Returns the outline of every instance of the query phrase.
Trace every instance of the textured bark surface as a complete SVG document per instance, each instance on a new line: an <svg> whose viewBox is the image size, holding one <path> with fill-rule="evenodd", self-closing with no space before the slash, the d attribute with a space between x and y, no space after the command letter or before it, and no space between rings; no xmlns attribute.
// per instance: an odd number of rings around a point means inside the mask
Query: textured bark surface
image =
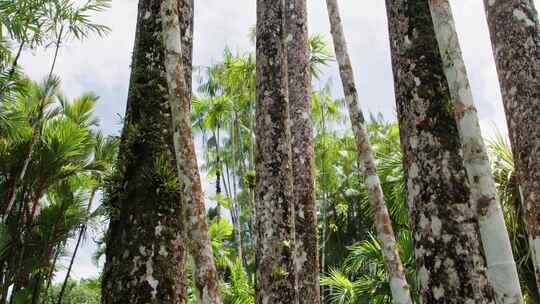
<svg viewBox="0 0 540 304"><path fill-rule="evenodd" d="M257 236L256 261L256 303L261 304L274 303L298 303L298 294L294 261L295 256L294 203L291 159L287 72L287 55L285 17L285 1L265 0L257 0L257 65L256 154L256 232Z"/></svg>
<svg viewBox="0 0 540 304"><path fill-rule="evenodd" d="M420 293L423 303L494 303L493 291L487 279L486 264L479 235L478 215L471 207L471 195L464 167L460 142L448 85L444 74L442 60L438 49L428 0L387 0L391 51L395 83L397 111L399 120L407 186L409 208L413 232Z"/></svg>
<svg viewBox="0 0 540 304"><path fill-rule="evenodd" d="M103 275L102 301L106 304L119 303L168 303L181 304L186 303L187 276L185 272L186 246L185 210L182 206L180 188L170 184L171 175L165 172L175 172L171 122L165 68L165 51L162 39L161 0L141 0L138 9L138 16L127 110L119 154L119 173L107 196L112 215L107 237L106 260ZM191 66L191 51L185 55ZM191 49L191 42L186 46L186 50Z"/></svg>
<svg viewBox="0 0 540 304"><path fill-rule="evenodd" d="M197 291L196 295L198 303L218 304L222 303L219 293L218 278L213 256L212 248L209 237L207 220L204 199L191 127L190 95L188 88L184 71L182 51L182 36L180 22L193 24L193 19L179 18L178 0L164 0L161 9L162 34L165 50L165 67L168 85L168 98L171 110L172 118L173 139L177 171L181 188L181 197L187 211L187 222L190 252L194 262L194 279Z"/></svg>
<svg viewBox="0 0 540 304"><path fill-rule="evenodd" d="M318 239L315 197L314 136L313 127L311 119L311 80L309 71L310 55L308 40L307 8L306 0L292 0L287 3L287 38L288 84L291 131L291 141L295 218L295 230L296 252L295 262L297 271L299 296L299 303L312 304L320 303L320 297L318 243Z"/></svg>
<svg viewBox="0 0 540 304"><path fill-rule="evenodd" d="M377 236L380 242L393 299L393 303L399 304L412 303L408 285L398 250L394 233L379 178L376 171L375 161L365 125L364 117L359 106L359 99L354 79L351 61L348 52L340 15L337 0L326 0L335 51L338 62L344 93L348 108L349 115L356 141L358 157L362 164L363 172L367 185L369 201L374 211L374 220Z"/></svg>
<svg viewBox="0 0 540 304"><path fill-rule="evenodd" d="M498 199L487 151L482 136L479 120L460 47L449 0L430 0L430 8L443 65L453 104L459 133L463 151L464 163L470 185L473 208L478 211L480 232L488 269L488 278L494 289L497 303L523 303L523 299L516 265L514 260L509 236L506 227L502 208Z"/></svg>
<svg viewBox="0 0 540 304"><path fill-rule="evenodd" d="M517 171L518 182L520 186L528 231L533 262L536 271L537 285L540 285L540 115L540 25L537 11L532 0L486 0L484 1L494 54L506 115L511 144Z"/></svg>

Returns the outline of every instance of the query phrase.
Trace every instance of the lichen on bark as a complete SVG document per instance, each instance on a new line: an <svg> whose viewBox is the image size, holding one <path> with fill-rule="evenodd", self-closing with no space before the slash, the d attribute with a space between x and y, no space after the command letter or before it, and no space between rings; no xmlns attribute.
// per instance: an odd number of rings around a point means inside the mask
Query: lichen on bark
<svg viewBox="0 0 540 304"><path fill-rule="evenodd" d="M540 25L538 13L533 0L485 0L484 3L500 85L514 160L516 167L517 178L521 193L521 202L525 211L525 220L529 236L529 244L536 275L537 284L540 288L540 221L540 126L540 81Z"/></svg>
<svg viewBox="0 0 540 304"><path fill-rule="evenodd" d="M388 279L393 298L393 304L408 304L412 303L409 286L406 279L405 273L398 250L397 244L392 225L379 178L377 174L375 161L365 124L365 120L359 105L359 99L354 79L351 61L348 53L337 0L326 0L329 15L330 25L336 55L339 66L340 73L351 124L355 138L358 157L362 165L363 173L367 185L369 201L374 212L374 221L377 237L380 242L386 270L388 274Z"/></svg>
<svg viewBox="0 0 540 304"><path fill-rule="evenodd" d="M121 303L168 303L181 304L186 303L187 276L185 270L186 246L185 210L182 206L180 190L174 169L176 165L174 159L169 104L167 98L167 83L164 62L164 48L161 38L162 27L160 20L161 0L140 0L138 8L137 27L133 57L127 108L119 155L117 176L107 195L107 204L111 212L111 220L107 235L106 260L103 273L102 301L106 304ZM191 52L187 56L191 62Z"/></svg>
<svg viewBox="0 0 540 304"><path fill-rule="evenodd" d="M313 127L311 119L312 110L311 105L311 79L309 70L310 56L308 41L307 6L306 0L291 0L286 4L288 80L291 133L291 144L295 217L295 232L296 250L295 263L297 271L299 296L299 303L312 304L320 303L318 240L315 194L315 177L314 160Z"/></svg>
<svg viewBox="0 0 540 304"><path fill-rule="evenodd" d="M510 304L523 303L523 299L517 269L512 252L511 242L507 231L502 208L497 196L495 184L487 151L482 136L479 120L460 47L449 0L430 0L430 8L443 65L453 104L461 143L463 147L464 164L466 169L470 185L473 208L478 211L479 228L487 264L488 277L494 289L497 303L502 304Z"/></svg>
<svg viewBox="0 0 540 304"><path fill-rule="evenodd" d="M171 111L172 127L172 134L177 171L181 190L181 197L186 209L187 217L187 232L189 239L189 248L194 261L194 268L193 273L196 290L196 296L199 303L204 304L221 304L222 302L219 292L219 286L218 277L214 261L212 248L209 237L204 198L191 127L190 94L183 62L182 41L184 40L182 28L192 28L188 25L181 26L181 23L192 24L193 18L185 18L179 10L178 0L163 0L161 10L162 33L165 55L165 68L168 90L167 95ZM188 41L193 37L187 37ZM186 69L191 72L190 68Z"/></svg>
<svg viewBox="0 0 540 304"><path fill-rule="evenodd" d="M487 278L486 263L479 234L478 215L471 207L471 193L463 163L462 152L450 93L443 69L443 64L438 48L428 0L387 0L391 51L396 95L397 112L400 125L401 143L403 151L409 209L414 239L417 271L422 303L494 303L494 294Z"/></svg>
<svg viewBox="0 0 540 304"><path fill-rule="evenodd" d="M297 277L294 262L295 255L294 202L291 157L288 97L286 26L285 22L286 14L285 0L257 0L257 65L256 69L257 83L256 93L257 97L256 122L256 231L257 246L256 251L256 303L298 303Z"/></svg>

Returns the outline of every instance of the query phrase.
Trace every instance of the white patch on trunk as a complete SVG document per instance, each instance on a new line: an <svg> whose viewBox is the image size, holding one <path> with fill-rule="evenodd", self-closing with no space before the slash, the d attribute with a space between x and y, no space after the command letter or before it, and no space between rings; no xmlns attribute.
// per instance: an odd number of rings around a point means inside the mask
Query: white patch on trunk
<svg viewBox="0 0 540 304"><path fill-rule="evenodd" d="M431 229L434 236L439 237L441 234L442 227L442 223L440 219L438 217L432 216L431 217Z"/></svg>
<svg viewBox="0 0 540 304"><path fill-rule="evenodd" d="M509 237L505 225L503 213L499 202L496 198L497 194L486 149L482 137L479 120L461 51L450 4L448 0L430 0L430 9L445 74L453 102L455 106L459 134L463 150L464 164L470 184L472 208L476 210L479 202L483 202L481 213L474 216L478 218L481 237L487 264L488 278L495 291L497 304L514 304L523 302L516 265L514 261ZM516 9L513 13L515 18L525 22L530 21L522 11ZM467 233L475 234L474 227L465 226ZM442 236L445 242L451 241L451 237ZM463 248L457 248L457 252L467 253ZM488 4L492 6L496 2L491 0Z"/></svg>
<svg viewBox="0 0 540 304"><path fill-rule="evenodd" d="M161 236L161 232L163 231L164 226L160 224L162 223L158 221L158 225L155 228L155 236L157 237Z"/></svg>
<svg viewBox="0 0 540 304"><path fill-rule="evenodd" d="M146 263L146 268L145 279L152 289L151 294L152 294L152 298L155 299L157 294L157 286L159 285L159 281L157 280L153 277L153 273L152 258L149 258Z"/></svg>
<svg viewBox="0 0 540 304"><path fill-rule="evenodd" d="M513 18L517 20L518 21L522 22L528 27L534 27L536 26L535 22L528 17L522 10L518 9L514 9L513 14Z"/></svg>

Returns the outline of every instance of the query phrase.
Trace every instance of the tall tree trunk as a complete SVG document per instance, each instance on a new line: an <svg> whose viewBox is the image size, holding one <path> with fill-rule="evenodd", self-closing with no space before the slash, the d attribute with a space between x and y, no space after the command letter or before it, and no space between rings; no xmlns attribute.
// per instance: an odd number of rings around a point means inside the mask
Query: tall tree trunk
<svg viewBox="0 0 540 304"><path fill-rule="evenodd" d="M61 304L69 279L73 265L84 235L86 231L87 227L86 223L80 227L78 238L70 260L70 261L61 289L60 293L58 297L57 304ZM90 197L88 201L87 210L87 214L90 214L92 203L97 192L97 188L92 189Z"/></svg>
<svg viewBox="0 0 540 304"><path fill-rule="evenodd" d="M234 166L231 171L227 162L224 162L225 166L226 180L224 178L224 182L228 185L229 193L228 197L231 201L230 215L233 226L233 230L234 240L237 251L237 255L240 260L243 261L243 249L241 232L240 213L239 206L236 199L237 198L236 181L234 170ZM232 145L233 157L234 159L234 145ZM233 136L231 132L230 137L232 141ZM232 176L232 184L231 181L231 174Z"/></svg>
<svg viewBox="0 0 540 304"><path fill-rule="evenodd" d="M257 0L257 37L256 46L257 66L256 151L256 214L257 218L256 279L256 303L293 304L298 303L298 294L295 261L294 199L291 160L290 134L288 100L286 28L285 21L285 0Z"/></svg>
<svg viewBox="0 0 540 304"><path fill-rule="evenodd" d="M395 82L397 112L400 124L401 141L404 157L404 167L407 184L409 210L415 245L416 264L422 303L494 303L493 291L487 278L486 265L479 236L478 215L471 207L471 193L463 163L461 146L447 82L444 75L443 64L438 48L428 0L386 0L390 31L390 41Z"/></svg>
<svg viewBox="0 0 540 304"><path fill-rule="evenodd" d="M185 268L186 262L186 209L182 203L180 187L170 186L171 176L163 173L175 168L173 137L171 125L171 111L167 97L167 83L165 63L165 42L162 38L162 23L157 21L161 19L163 0L139 0L138 16L127 110L120 148L118 175L112 188L108 190L108 203L113 211L107 236L106 259L103 275L102 300L103 304L124 303L153 303L186 304L187 280ZM189 23L181 22L183 33L191 33L192 0L183 0L180 6L183 10L178 19L188 18ZM191 67L191 34L186 34L189 38L182 53L187 65ZM170 37L179 44L180 37Z"/></svg>
<svg viewBox="0 0 540 304"><path fill-rule="evenodd" d="M351 123L355 137L358 156L364 170L363 174L367 184L369 201L374 212L374 220L377 236L380 242L394 303L412 303L403 265L401 261L392 225L379 178L377 174L375 161L365 125L365 120L359 105L359 100L354 78L351 60L348 53L337 0L326 0L327 5L335 51L339 66L340 74Z"/></svg>
<svg viewBox="0 0 540 304"><path fill-rule="evenodd" d="M33 127L32 137L28 148L28 152L25 157L20 173L14 183L14 188L10 192L9 200L7 202L0 211L1 221L5 221L9 215L17 197L23 186L24 180L36 146L39 142L41 138L43 126L42 121L46 107L46 100L48 91L53 89L52 85L50 82L52 79L59 53L61 43L64 36L64 26L62 25L55 42L55 49L51 66L45 82L44 95L40 103L38 113L38 118Z"/></svg>
<svg viewBox="0 0 540 304"><path fill-rule="evenodd" d="M217 124L216 130L214 133L214 138L216 142L216 148L215 146L216 154L216 167L217 165L216 174L216 197L219 197L221 194L221 174L222 172L220 148L219 149L220 138L219 134L220 136L219 121ZM220 219L221 217L221 208L220 203L216 204L216 208L217 218ZM225 181L222 182L225 183Z"/></svg>
<svg viewBox="0 0 540 304"><path fill-rule="evenodd" d="M322 102L321 107L320 115L321 119L321 125L320 129L322 141L321 161L319 165L321 169L320 174L320 191L322 192L321 213L322 221L321 238L320 242L321 260L320 267L322 272L327 272L326 261L326 246L328 238L327 235L328 228L327 217L328 204L327 177L326 169L327 153L327 142L325 139L327 133L326 118L325 114L326 108L326 104ZM325 304L325 286L321 286L321 302Z"/></svg>
<svg viewBox="0 0 540 304"><path fill-rule="evenodd" d="M54 255L54 258L48 270L46 280L47 278L47 284L44 290L43 291L42 299L41 303L43 304L47 303L47 296L49 295L49 291L52 281L56 267L56 264L58 260L61 250L57 249Z"/></svg>
<svg viewBox="0 0 540 304"><path fill-rule="evenodd" d="M313 130L311 118L312 111L311 102L311 82L309 70L310 56L308 41L307 7L306 0L292 0L286 5L287 13L287 34L289 38L287 45L288 74L291 135L291 141L295 218L296 265L298 281L299 303L314 304L320 303L319 265L315 195L315 180Z"/></svg>
<svg viewBox="0 0 540 304"><path fill-rule="evenodd" d="M184 65L182 55L181 22L192 23L193 19L179 21L178 15L178 0L165 0L161 9L162 31L165 50L165 67L167 75L169 105L171 109L174 148L176 161L176 167L181 187L182 200L186 207L188 219L188 234L190 242L190 253L193 258L195 269L194 274L195 284L197 288L197 298L199 303L218 304L222 303L219 293L218 277L214 261L212 248L208 233L208 227L204 199L191 127L190 93L186 84Z"/></svg>
<svg viewBox="0 0 540 304"><path fill-rule="evenodd" d="M534 5L534 1L514 0L485 0L484 3L487 14L487 18L502 95L508 127L509 134L517 172L518 182L520 186L529 236L531 253L536 275L537 283L540 287L540 149L540 85L540 25L537 11Z"/></svg>
<svg viewBox="0 0 540 304"><path fill-rule="evenodd" d="M503 211L498 198L487 152L482 136L479 120L461 51L450 4L448 0L430 0L431 13L445 73L454 107L458 130L463 150L464 163L467 173L470 186L473 208L478 211L479 228L487 264L488 277L494 289L497 303L505 304L524 303L517 270L512 251L510 240L504 219Z"/></svg>

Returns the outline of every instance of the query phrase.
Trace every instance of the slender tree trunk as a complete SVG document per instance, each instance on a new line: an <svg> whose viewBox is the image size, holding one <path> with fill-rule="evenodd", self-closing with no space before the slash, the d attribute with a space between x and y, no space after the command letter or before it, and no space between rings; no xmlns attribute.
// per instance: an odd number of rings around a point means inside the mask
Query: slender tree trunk
<svg viewBox="0 0 540 304"><path fill-rule="evenodd" d="M158 0L140 0L138 10L138 16L127 110L120 148L118 177L108 192L108 205L113 211L107 236L106 261L103 274L102 304L130 303L135 304L159 303L186 304L187 278L185 269L186 261L186 214L180 187L171 186L170 176L161 174L167 168L174 170L175 166L173 137L171 125L171 111L167 97L168 84L165 63L167 54L163 37L162 10L175 16L179 20L188 20L181 23L181 30L189 39L182 53L187 65L191 66L191 32L192 0L181 1L182 15L176 9L170 12L170 2ZM175 37L169 37L172 42L180 44L180 33ZM185 75L185 81L192 76Z"/></svg>
<svg viewBox="0 0 540 304"><path fill-rule="evenodd" d="M3 267L2 272L3 279L2 282L1 291L0 304L5 304L7 300L8 296L9 287L11 283L10 276L10 270L8 266L8 261L3 261L2 264Z"/></svg>
<svg viewBox="0 0 540 304"><path fill-rule="evenodd" d="M217 168L216 173L216 196L220 196L222 191L221 190L221 175L222 171L221 164L221 158L219 146L220 139L219 122L218 125L216 129L216 132L214 132L214 137L216 141L216 164ZM217 218L220 219L221 217L221 207L218 203L216 206Z"/></svg>
<svg viewBox="0 0 540 304"><path fill-rule="evenodd" d="M243 249L242 228L240 219L241 215L241 208L237 200L237 184L238 180L235 171L238 170L238 166L236 158L236 151L237 147L236 142L235 125L232 121L230 128L230 135L232 155L232 161L233 161L231 173L232 179L232 207L235 214L234 218L237 220L233 222L234 228L234 232L235 240L237 244L237 251L238 257L242 262L244 269L247 269L247 264L245 260L244 251ZM227 166L227 175L229 175L229 170ZM236 112L235 115L236 118Z"/></svg>
<svg viewBox="0 0 540 304"><path fill-rule="evenodd" d="M416 264L422 303L494 303L493 291L487 278L486 265L479 236L478 215L471 205L471 193L463 163L461 146L447 82L444 75L443 64L437 45L433 23L430 14L429 0L387 0L391 49L395 82L397 112L400 124L401 141L404 157L404 167L407 184L409 210L415 245Z"/></svg>
<svg viewBox="0 0 540 304"><path fill-rule="evenodd" d="M459 134L463 150L464 163L467 173L470 186L473 208L478 211L479 228L487 264L488 277L494 289L497 303L505 304L524 303L517 270L512 251L510 240L504 219L503 211L497 195L495 184L487 151L482 136L479 120L461 51L450 4L448 0L430 0L431 14L447 81L453 104Z"/></svg>
<svg viewBox="0 0 540 304"><path fill-rule="evenodd" d="M307 6L306 0L292 0L286 5L287 13L287 34L289 38L287 46L288 75L291 134L291 143L294 197L295 217L296 267L298 281L299 303L314 304L320 303L319 263L315 195L313 128L311 118L312 111L310 94L311 90L311 82L309 70L310 56L308 41Z"/></svg>
<svg viewBox="0 0 540 304"><path fill-rule="evenodd" d="M168 98L172 116L173 139L177 170L181 186L182 200L186 206L188 219L188 234L190 241L190 253L194 260L195 267L194 276L197 289L197 298L199 303L207 303L218 304L222 303L219 293L218 277L214 261L212 248L209 237L207 220L204 199L191 127L190 95L184 76L185 71L183 65L181 37L181 26L177 15L178 9L178 0L165 0L161 9L161 15L163 35L163 40L165 44L165 64L168 86ZM181 21L193 23L193 19Z"/></svg>
<svg viewBox="0 0 540 304"><path fill-rule="evenodd" d="M243 260L241 232L240 220L239 219L240 217L238 205L236 201L237 192L236 189L236 180L234 174L234 167L231 171L226 161L225 163L225 168L226 180L224 179L228 185L229 193L228 197L231 201L231 206L230 210L231 218L233 226L233 233L238 257ZM232 176L232 182L231 184L231 174ZM232 149L234 152L234 145Z"/></svg>
<svg viewBox="0 0 540 304"><path fill-rule="evenodd" d="M61 304L66 290L70 275L75 259L79 247L82 241L82 239L86 229L85 225L81 227L77 241L76 245L71 258L70 263L68 267L67 272L62 285L56 304Z"/></svg>
<svg viewBox="0 0 540 304"><path fill-rule="evenodd" d="M43 292L43 297L41 303L43 304L47 303L47 298L50 286L51 286L52 280L56 266L57 261L60 254L59 248L56 252L52 263L47 274L47 283L46 287Z"/></svg>
<svg viewBox="0 0 540 304"><path fill-rule="evenodd" d="M14 58L11 66L8 72L7 77L4 84L0 87L0 99L3 99L5 91L6 91L10 84L10 81L12 81L18 66L18 62L26 41L22 41L20 44L15 57Z"/></svg>
<svg viewBox="0 0 540 304"><path fill-rule="evenodd" d="M540 287L540 160L540 88L540 24L537 11L532 0L485 0L484 2L500 84L513 154L525 212L531 252L536 276L537 283Z"/></svg>
<svg viewBox="0 0 540 304"><path fill-rule="evenodd" d="M68 282L73 265L80 245L87 228L86 224L83 224L80 229L76 245L73 251L67 271L61 289L58 299L57 304L61 304ZM97 190L98 189L94 188L91 193L90 197L88 201L87 210L87 214L89 214L91 209L92 203L94 199Z"/></svg>
<svg viewBox="0 0 540 304"><path fill-rule="evenodd" d="M256 304L274 303L293 304L298 303L298 294L295 259L294 201L291 156L288 97L286 29L286 5L284 0L257 0L257 39L256 44L257 68L256 77L257 81L256 134L256 219L257 223L256 274Z"/></svg>
<svg viewBox="0 0 540 304"><path fill-rule="evenodd" d="M374 222L378 238L380 242L394 303L412 303L408 284L398 250L397 244L388 210L386 204L381 185L376 169L375 161L365 125L365 120L359 106L359 102L350 58L348 54L347 47L338 6L337 0L326 0L327 4L333 40L337 59L339 64L340 74L352 126L356 141L358 157L362 164L363 172L367 185L369 201L374 211Z"/></svg>
<svg viewBox="0 0 540 304"><path fill-rule="evenodd" d="M35 145L37 145L41 137L42 129L41 121L43 117L45 109L45 100L48 96L44 96L40 103L38 118L32 134L32 138L21 170L17 179L15 180L14 187L8 201L0 215L3 222L7 218L22 186L25 178L28 167L31 161L35 149ZM63 38L64 28L62 25L55 44L55 50L52 63L44 85L49 86L49 82L52 78L58 57L61 43ZM48 90L51 88L47 87L44 90Z"/></svg>
<svg viewBox="0 0 540 304"><path fill-rule="evenodd" d="M328 198L326 184L326 180L327 174L325 169L325 165L327 160L326 156L327 150L325 138L327 130L326 125L325 108L326 104L323 103L321 106L321 126L320 131L322 132L321 136L323 139L323 144L320 167L321 167L320 177L321 181L322 201L321 207L322 223L322 228L320 245L321 257L321 271L324 272L326 271L326 255L327 233L328 228L327 221L327 214ZM321 302L325 304L325 286L321 286Z"/></svg>

